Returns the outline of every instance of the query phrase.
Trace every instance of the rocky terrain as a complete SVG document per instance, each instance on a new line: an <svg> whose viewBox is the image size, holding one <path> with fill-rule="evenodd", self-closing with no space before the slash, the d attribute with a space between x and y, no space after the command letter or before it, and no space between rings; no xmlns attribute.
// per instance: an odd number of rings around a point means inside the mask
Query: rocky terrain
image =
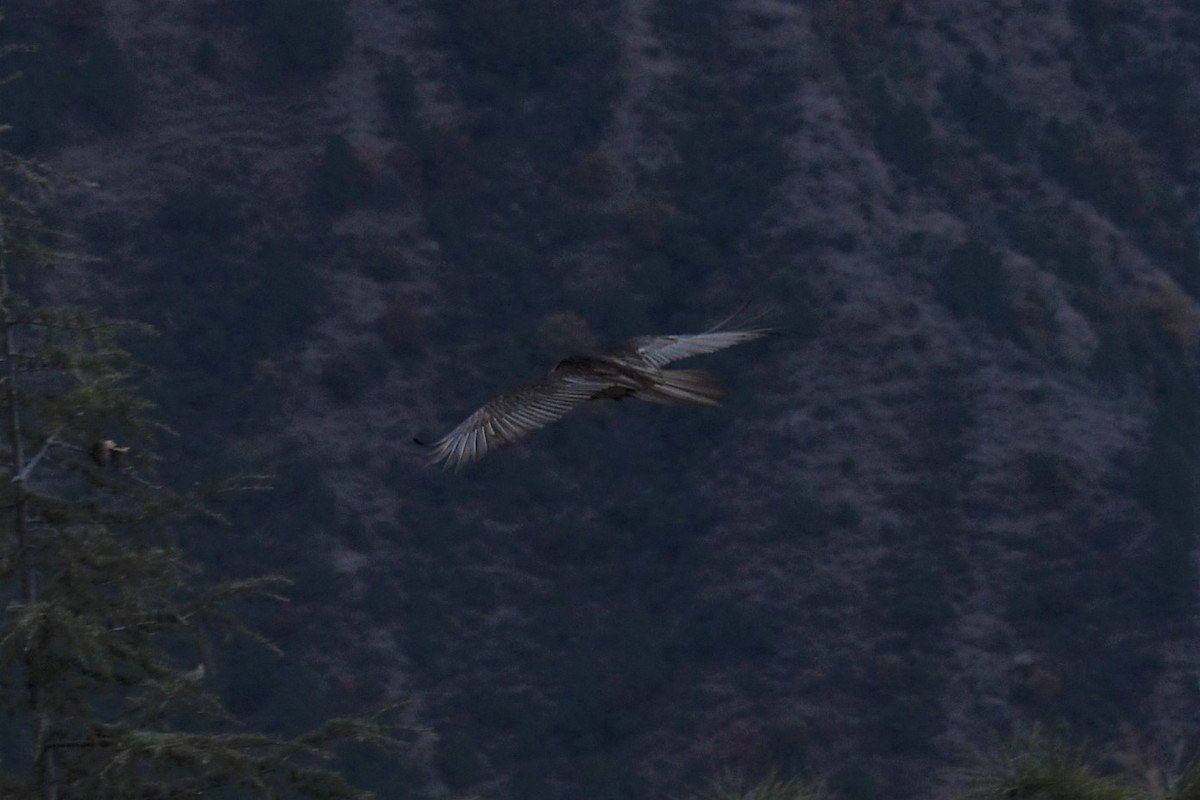
<svg viewBox="0 0 1200 800"><path fill-rule="evenodd" d="M1200 250L1200 5L1192 1L1116 3L709 0L220 0L155 2L7 3L3 35L39 45L9 92L7 146L34 153L84 182L68 191L55 217L97 261L65 270L54 290L154 324L160 335L134 347L155 371L147 386L180 436L165 443L164 472L181 481L237 470L276 473L276 492L231 504L234 526L200 536L195 550L213 570L279 572L297 580L288 608L263 612L262 627L288 651L283 661L236 649L220 671L237 712L282 728L322 708L363 712L393 700L422 732L404 765L357 757L350 770L388 797L592 798L686 796L722 772L795 774L825 784L834 798L956 797L972 755L1040 727L1088 743L1127 768L1171 770L1195 746L1200 707L1195 538L1200 509ZM639 334L699 331L745 305L782 335L693 363L721 376L732 396L718 412L599 403L458 475L430 470L411 435L440 435L494 393L535 377L569 351Z"/></svg>

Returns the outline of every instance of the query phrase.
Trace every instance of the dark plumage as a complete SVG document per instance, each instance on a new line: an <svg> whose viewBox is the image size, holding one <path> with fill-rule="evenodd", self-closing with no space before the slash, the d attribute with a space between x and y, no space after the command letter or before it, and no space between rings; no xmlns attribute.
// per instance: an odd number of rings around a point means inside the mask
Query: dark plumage
<svg viewBox="0 0 1200 800"><path fill-rule="evenodd" d="M89 449L89 453L96 465L102 468L112 465L116 465L121 458L131 450L129 446L120 446L113 440L107 439L94 442Z"/></svg>
<svg viewBox="0 0 1200 800"><path fill-rule="evenodd" d="M662 368L678 360L723 349L762 337L768 330L733 331L716 329L701 334L636 337L602 354L570 356L559 361L547 375L538 380L492 399L447 434L430 445L433 463L455 468L482 458L486 454L556 420L588 400L631 397L668 405L695 406L720 406L726 391L710 373L693 370L666 370Z"/></svg>

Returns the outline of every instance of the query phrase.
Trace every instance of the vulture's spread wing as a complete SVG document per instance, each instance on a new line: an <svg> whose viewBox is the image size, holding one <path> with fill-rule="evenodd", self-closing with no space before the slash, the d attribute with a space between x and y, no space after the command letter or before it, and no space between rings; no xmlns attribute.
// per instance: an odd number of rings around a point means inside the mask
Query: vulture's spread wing
<svg viewBox="0 0 1200 800"><path fill-rule="evenodd" d="M513 442L525 435L559 419L574 408L614 385L612 381L592 374L583 369L559 369L536 381L494 398L468 417L448 434L430 445L433 449L432 460L445 466L457 468L481 458L493 450Z"/></svg>
<svg viewBox="0 0 1200 800"><path fill-rule="evenodd" d="M643 336L631 339L614 349L611 354L618 357L636 356L652 367L660 368L675 361L702 354L714 352L762 337L768 332L760 329L750 331L717 331L688 335Z"/></svg>
<svg viewBox="0 0 1200 800"><path fill-rule="evenodd" d="M717 351L760 338L772 331L765 329L739 331L723 330L719 327L700 334L635 337L603 355L571 356L559 362L553 371L539 380L499 396L482 406L444 437L431 444L433 463L458 468L557 420L591 398L632 396L648 401L676 405L719 405L725 391L711 375L693 370L661 370L664 366L681 359Z"/></svg>

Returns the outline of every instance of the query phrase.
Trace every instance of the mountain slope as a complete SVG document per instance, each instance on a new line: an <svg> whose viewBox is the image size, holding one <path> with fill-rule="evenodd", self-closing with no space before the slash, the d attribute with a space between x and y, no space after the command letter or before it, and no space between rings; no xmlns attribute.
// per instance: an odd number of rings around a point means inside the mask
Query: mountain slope
<svg viewBox="0 0 1200 800"><path fill-rule="evenodd" d="M309 50L284 36L274 2L141 5L110 0L95 29L46 30L80 60L106 31L137 76L138 106L114 129L73 111L51 154L61 168L97 184L77 189L63 217L105 261L75 283L122 313L155 321L163 335L148 347L166 416L190 434L179 443L183 474L236 464L280 470L280 491L233 511L247 536L199 544L212 559L299 576L295 609L269 623L336 703L353 708L396 693L430 731L408 778L417 797L454 791L501 797L639 797L686 790L722 768L797 771L827 779L838 797L950 795L961 753L1035 724L1060 725L1095 743L1169 748L1196 735L1195 575L1197 387L1197 147L1200 116L1196 4L998 3L974 13L953 2L585 2L305 2L316 20L344 9L347 41ZM442 432L496 391L538 375L570 350L639 334L699 331L745 303L779 322L782 338L700 361L732 389L726 408L710 413L612 404L580 413L458 476L429 471L410 435Z"/></svg>

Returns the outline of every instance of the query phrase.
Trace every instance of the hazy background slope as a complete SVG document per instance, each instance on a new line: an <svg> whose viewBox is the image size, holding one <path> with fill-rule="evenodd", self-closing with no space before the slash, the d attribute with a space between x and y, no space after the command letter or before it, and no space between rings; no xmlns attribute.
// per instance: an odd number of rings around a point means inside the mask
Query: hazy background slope
<svg viewBox="0 0 1200 800"><path fill-rule="evenodd" d="M395 697L428 732L405 765L361 759L352 769L389 796L632 798L682 794L722 769L793 772L826 780L836 798L954 796L953 770L970 752L1040 723L1124 757L1164 758L1195 742L1200 709L1194 552L1200 493L1198 186L1200 130L1200 4L1176 2L961 2L616 0L229 0L145 2L6 2L3 37L40 46L0 101L7 146L37 153L92 184L73 191L58 221L102 259L54 288L157 325L161 336L139 345L165 418L180 431L166 466L182 482L235 469L278 472L278 491L231 507L236 526L197 537L197 552L221 572L278 571L298 579L291 606L260 621L289 652L282 661L238 650L218 672L240 713L284 729L324 710L363 710ZM706 359L732 390L724 410L692 412L622 403L590 408L457 476L428 470L410 435L439 435L494 393L538 375L564 353L645 333L699 331L745 303L776 320L785 335Z"/></svg>

